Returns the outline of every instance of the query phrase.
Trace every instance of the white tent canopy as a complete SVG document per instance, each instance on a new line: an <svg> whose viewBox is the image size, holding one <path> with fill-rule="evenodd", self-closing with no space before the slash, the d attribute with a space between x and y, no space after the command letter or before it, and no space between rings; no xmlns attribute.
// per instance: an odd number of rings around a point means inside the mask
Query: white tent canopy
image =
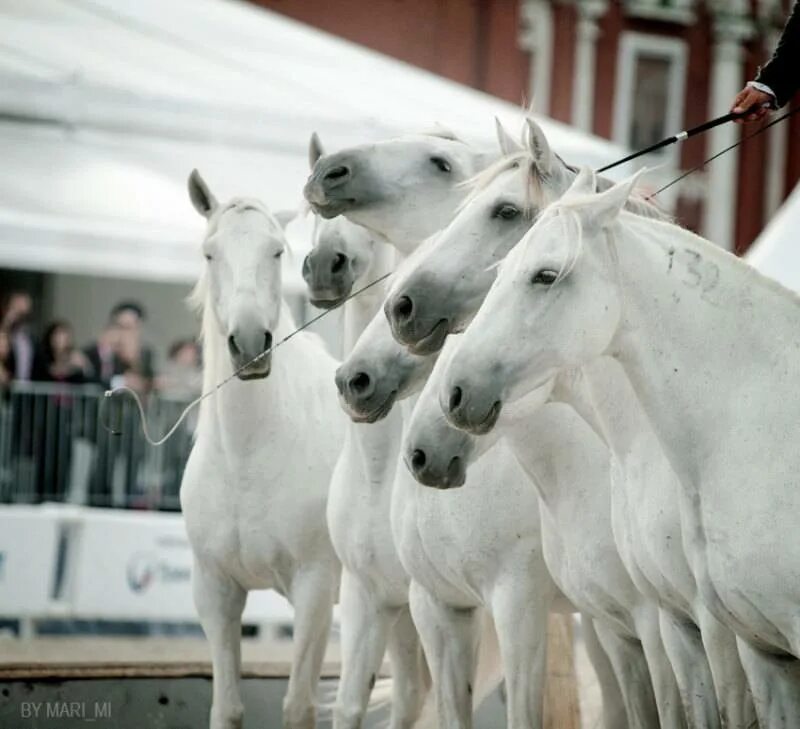
<svg viewBox="0 0 800 729"><path fill-rule="evenodd" d="M756 240L747 254L748 261L766 275L772 277L790 289L800 292L800 185L798 185Z"/></svg>
<svg viewBox="0 0 800 729"><path fill-rule="evenodd" d="M430 128L435 121L450 127L470 142L493 144L493 116L518 129L523 113L516 107L269 12L231 0L5 0L0 7L0 171L0 266L177 281L194 279L198 269L197 241L203 226L186 200L185 178L197 166L221 199L237 193L260 196L274 209L297 206L307 171L306 148L310 132L317 130L328 149ZM547 119L539 119L557 151L573 163L597 166L621 156L621 149Z"/></svg>

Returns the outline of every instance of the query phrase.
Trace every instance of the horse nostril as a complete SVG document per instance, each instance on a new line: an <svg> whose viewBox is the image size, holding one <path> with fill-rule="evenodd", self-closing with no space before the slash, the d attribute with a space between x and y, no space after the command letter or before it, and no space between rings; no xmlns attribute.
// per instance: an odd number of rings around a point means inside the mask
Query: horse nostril
<svg viewBox="0 0 800 729"><path fill-rule="evenodd" d="M343 179L349 176L349 169L345 166L337 166L328 171L324 176L323 179L327 181L338 181Z"/></svg>
<svg viewBox="0 0 800 729"><path fill-rule="evenodd" d="M310 255L307 255L304 259L302 265L302 276L304 280L308 280L311 276Z"/></svg>
<svg viewBox="0 0 800 729"><path fill-rule="evenodd" d="M241 351L237 344L233 335L228 336L228 348L231 355L235 357L239 356L241 353Z"/></svg>
<svg viewBox="0 0 800 729"><path fill-rule="evenodd" d="M449 408L450 412L456 411L461 404L463 397L463 393L461 387L455 386L452 390L450 395L449 402Z"/></svg>
<svg viewBox="0 0 800 729"><path fill-rule="evenodd" d="M370 388L371 380L368 374L364 372L359 372L351 378L348 384L349 389L355 394L360 395L364 393Z"/></svg>
<svg viewBox="0 0 800 729"><path fill-rule="evenodd" d="M393 307L393 313L396 319L400 321L406 321L411 317L414 308L412 300L407 296L402 296L398 298Z"/></svg>
<svg viewBox="0 0 800 729"><path fill-rule="evenodd" d="M425 452L419 449L415 449L412 454L410 461L411 465L415 472L418 472L425 467L427 460Z"/></svg>
<svg viewBox="0 0 800 729"><path fill-rule="evenodd" d="M273 342L273 337L270 331L266 331L264 339L264 352L271 350Z"/></svg>
<svg viewBox="0 0 800 729"><path fill-rule="evenodd" d="M331 272L335 274L342 270L347 262L347 257L341 253L337 253L334 258L331 267Z"/></svg>

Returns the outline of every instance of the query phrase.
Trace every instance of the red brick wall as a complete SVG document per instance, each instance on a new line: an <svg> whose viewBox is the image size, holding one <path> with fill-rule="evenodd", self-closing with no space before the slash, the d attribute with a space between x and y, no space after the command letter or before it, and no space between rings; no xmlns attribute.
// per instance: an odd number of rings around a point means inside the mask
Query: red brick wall
<svg viewBox="0 0 800 729"><path fill-rule="evenodd" d="M498 96L514 103L521 103L528 94L528 56L518 45L519 0L335 0L251 0L256 4L459 82Z"/></svg>
<svg viewBox="0 0 800 729"><path fill-rule="evenodd" d="M575 51L575 33L576 11L572 6L556 5L553 8L553 56L550 107L550 115L554 118L568 123L571 119L572 101L572 84L574 71Z"/></svg>

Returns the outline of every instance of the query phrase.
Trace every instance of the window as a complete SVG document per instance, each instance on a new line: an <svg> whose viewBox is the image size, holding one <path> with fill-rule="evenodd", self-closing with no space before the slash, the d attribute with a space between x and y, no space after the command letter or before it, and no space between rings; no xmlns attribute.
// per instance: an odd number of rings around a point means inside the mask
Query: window
<svg viewBox="0 0 800 729"><path fill-rule="evenodd" d="M620 45L617 72L617 84L615 101L614 140L632 149L644 148L682 129L686 74L686 48L684 42L677 39L631 33L623 34ZM668 148L658 155L658 161L676 161L674 148Z"/></svg>

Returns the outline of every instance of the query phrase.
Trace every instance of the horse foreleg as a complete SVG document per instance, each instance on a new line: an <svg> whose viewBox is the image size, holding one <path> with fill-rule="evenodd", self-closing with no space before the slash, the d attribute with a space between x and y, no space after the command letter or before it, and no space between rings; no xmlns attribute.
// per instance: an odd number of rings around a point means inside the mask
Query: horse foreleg
<svg viewBox="0 0 800 729"><path fill-rule="evenodd" d="M623 699L630 729L652 729L660 726L658 714L649 671L641 645L638 641L619 634L604 621L595 619L594 624L597 637L613 668Z"/></svg>
<svg viewBox="0 0 800 729"><path fill-rule="evenodd" d="M664 648L659 622L658 608L653 604L645 604L636 615L636 626L649 669L662 729L683 729L687 726L685 713L674 671Z"/></svg>
<svg viewBox="0 0 800 729"><path fill-rule="evenodd" d="M409 729L416 721L420 714L424 700L430 686L430 676L417 629L412 620L409 607L405 606L399 612L389 633L388 646L392 669L392 687L393 691L392 712L389 729Z"/></svg>
<svg viewBox="0 0 800 729"><path fill-rule="evenodd" d="M685 711L692 729L719 729L721 725L712 675L702 640L702 635L697 626L689 622L683 617L662 608L659 612L659 622L663 643L678 683Z"/></svg>
<svg viewBox="0 0 800 729"><path fill-rule="evenodd" d="M431 672L436 701L440 729L472 729L472 698L479 632L479 624L476 608L458 609L443 604L418 584L412 581L409 593L411 612L414 622L417 627Z"/></svg>
<svg viewBox="0 0 800 729"><path fill-rule="evenodd" d="M534 585L526 582L523 575L516 575L514 579L498 585L492 596L491 607L498 639L504 672L507 702L507 726L511 729L542 729L544 713L543 706L546 674L548 612L552 597L552 590L547 587L548 575L541 590Z"/></svg>
<svg viewBox="0 0 800 729"><path fill-rule="evenodd" d="M755 709L761 729L800 729L800 662L792 656L771 654L757 648L741 638L737 638L737 644L742 663L750 685Z"/></svg>
<svg viewBox="0 0 800 729"><path fill-rule="evenodd" d="M388 631L392 615L378 604L375 595L351 572L343 570L340 591L341 639L341 673L334 712L334 729L357 729L361 726L385 651Z"/></svg>
<svg viewBox="0 0 800 729"><path fill-rule="evenodd" d="M610 661L598 639L593 619L587 615L581 615L581 630L587 654L596 674L602 700L603 726L607 729L628 729L628 723L622 693Z"/></svg>
<svg viewBox="0 0 800 729"><path fill-rule="evenodd" d="M322 663L329 634L337 577L333 568L326 563L316 568L294 574L288 596L295 610L293 645L293 660L286 694L283 704L283 726L287 729L313 729L316 717L315 699Z"/></svg>
<svg viewBox="0 0 800 729"><path fill-rule="evenodd" d="M240 689L241 655L241 617L246 599L246 591L228 576L205 566L195 559L192 575L193 595L201 624L210 646L213 679L210 729L241 729L243 721L243 706Z"/></svg>
<svg viewBox="0 0 800 729"><path fill-rule="evenodd" d="M737 648L735 634L720 622L705 608L701 607L698 616L705 650L712 675L723 727L727 729L752 729L757 726L755 711L749 686L741 662Z"/></svg>

